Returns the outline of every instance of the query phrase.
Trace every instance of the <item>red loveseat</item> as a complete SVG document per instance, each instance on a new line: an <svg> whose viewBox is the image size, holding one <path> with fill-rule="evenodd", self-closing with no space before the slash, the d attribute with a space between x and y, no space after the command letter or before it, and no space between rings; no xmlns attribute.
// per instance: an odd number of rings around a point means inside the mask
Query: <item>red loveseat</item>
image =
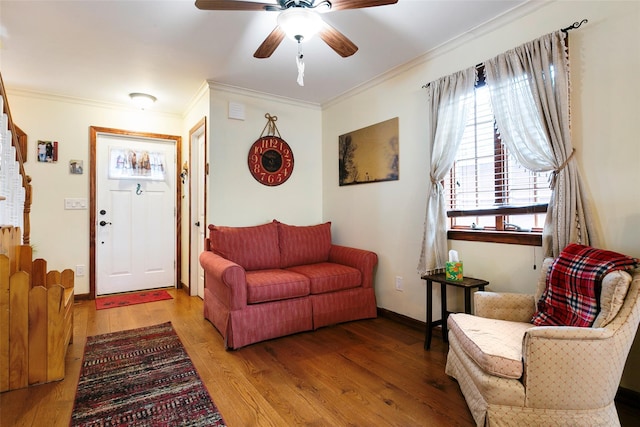
<svg viewBox="0 0 640 427"><path fill-rule="evenodd" d="M292 226L274 220L270 223L249 227L232 227L209 225L210 234L199 260L205 272L204 315L222 334L226 348L236 349L256 342L304 331L314 330L323 326L359 319L376 317L377 312L373 281L374 270L377 263L377 256L374 252L331 244L331 222L310 226Z"/></svg>

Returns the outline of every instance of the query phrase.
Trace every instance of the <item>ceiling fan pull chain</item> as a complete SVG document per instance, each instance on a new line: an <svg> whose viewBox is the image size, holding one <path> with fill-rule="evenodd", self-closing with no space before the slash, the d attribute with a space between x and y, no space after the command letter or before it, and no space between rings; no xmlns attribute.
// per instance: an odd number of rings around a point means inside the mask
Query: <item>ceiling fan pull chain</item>
<svg viewBox="0 0 640 427"><path fill-rule="evenodd" d="M301 41L302 40L298 39L298 53L296 59L298 71L298 75L297 82L300 86L304 86L304 80L303 82L305 63L304 65L303 57Z"/></svg>

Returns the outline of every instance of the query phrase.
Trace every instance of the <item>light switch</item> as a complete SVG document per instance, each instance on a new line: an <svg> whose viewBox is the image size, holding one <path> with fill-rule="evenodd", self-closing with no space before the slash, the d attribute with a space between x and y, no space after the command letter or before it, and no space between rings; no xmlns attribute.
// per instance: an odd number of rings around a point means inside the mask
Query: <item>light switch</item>
<svg viewBox="0 0 640 427"><path fill-rule="evenodd" d="M64 201L64 206L65 210L86 210L87 208L87 199L85 198L65 198Z"/></svg>

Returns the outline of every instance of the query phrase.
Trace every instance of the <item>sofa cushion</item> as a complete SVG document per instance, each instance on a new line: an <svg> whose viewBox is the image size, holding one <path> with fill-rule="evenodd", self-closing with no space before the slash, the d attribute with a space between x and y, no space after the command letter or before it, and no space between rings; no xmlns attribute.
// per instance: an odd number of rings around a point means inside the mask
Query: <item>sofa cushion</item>
<svg viewBox="0 0 640 427"><path fill-rule="evenodd" d="M278 269L271 269L269 270L249 271L246 273L247 295L247 303L251 304L295 298L309 295L310 289L310 281L306 276L290 271Z"/></svg>
<svg viewBox="0 0 640 427"><path fill-rule="evenodd" d="M287 270L302 274L310 279L310 294L318 294L332 292L361 286L361 274L359 270L345 265L326 262L297 266L288 268Z"/></svg>
<svg viewBox="0 0 640 427"><path fill-rule="evenodd" d="M600 312L594 321L593 328L603 327L610 323L616 316L620 310L623 304L629 288L632 278L630 274L625 271L615 271L606 275L602 282L602 287L600 297Z"/></svg>
<svg viewBox="0 0 640 427"><path fill-rule="evenodd" d="M536 304L540 299L546 288L547 278L553 264L554 258L550 257L546 257L543 261L538 278L537 288L534 296Z"/></svg>
<svg viewBox="0 0 640 427"><path fill-rule="evenodd" d="M281 268L309 264L324 262L328 260L329 254L331 247L331 222L309 226L294 226L278 222L278 228L281 258L280 263Z"/></svg>
<svg viewBox="0 0 640 427"><path fill-rule="evenodd" d="M522 350L523 339L526 331L534 326L529 323L484 318L462 313L450 314L447 323L451 333L455 334L463 350L482 370L493 375L505 378L516 379L521 378L523 373Z"/></svg>
<svg viewBox="0 0 640 427"><path fill-rule="evenodd" d="M278 240L278 226L274 221L263 225L244 227L233 227L209 225L211 250L215 253L238 264L248 271L255 270L280 268L280 254Z"/></svg>

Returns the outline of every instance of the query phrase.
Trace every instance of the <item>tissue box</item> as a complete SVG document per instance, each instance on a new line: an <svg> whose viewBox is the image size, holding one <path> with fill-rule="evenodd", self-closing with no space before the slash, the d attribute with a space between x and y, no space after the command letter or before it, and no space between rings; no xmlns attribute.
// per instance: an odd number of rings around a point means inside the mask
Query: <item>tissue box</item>
<svg viewBox="0 0 640 427"><path fill-rule="evenodd" d="M445 269L445 276L446 280L457 281L463 281L463 263L460 261L456 262L446 262Z"/></svg>

